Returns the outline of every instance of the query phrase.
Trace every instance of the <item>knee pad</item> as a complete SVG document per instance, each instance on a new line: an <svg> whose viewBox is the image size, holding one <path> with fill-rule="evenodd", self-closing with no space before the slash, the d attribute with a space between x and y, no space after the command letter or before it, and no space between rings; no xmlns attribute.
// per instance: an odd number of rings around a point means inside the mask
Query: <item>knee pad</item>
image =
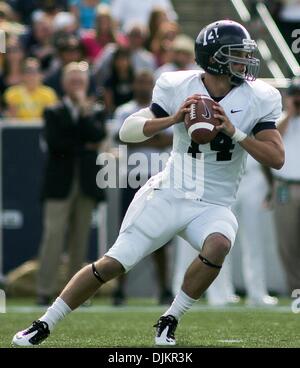
<svg viewBox="0 0 300 368"><path fill-rule="evenodd" d="M200 254L199 253L199 257L202 262L206 265L213 268L220 269L222 268L222 265L218 265L214 264Z"/></svg>
<svg viewBox="0 0 300 368"><path fill-rule="evenodd" d="M94 263L92 263L92 270L93 274L97 280L103 284L107 282L103 280L103 279L97 270Z"/></svg>

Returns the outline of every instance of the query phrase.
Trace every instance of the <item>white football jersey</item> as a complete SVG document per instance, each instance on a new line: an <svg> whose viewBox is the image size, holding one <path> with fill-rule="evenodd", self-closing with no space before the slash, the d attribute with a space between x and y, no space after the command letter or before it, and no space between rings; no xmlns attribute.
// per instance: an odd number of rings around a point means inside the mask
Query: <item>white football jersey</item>
<svg viewBox="0 0 300 368"><path fill-rule="evenodd" d="M231 206L236 197L237 190L245 167L247 152L238 144L234 144L231 138L220 132L213 141L204 145L192 143L183 122L174 125L173 149L166 167L159 176L160 185L174 187L186 196L207 202L227 206ZM249 135L274 126L274 122L280 117L282 108L280 92L259 79L253 82L245 82L231 90L219 103L233 124L242 131ZM154 89L151 110L159 117L159 111L164 111L169 115L176 113L186 98L196 93L210 95L201 79L202 71L188 71L170 72L162 74L157 81Z"/></svg>

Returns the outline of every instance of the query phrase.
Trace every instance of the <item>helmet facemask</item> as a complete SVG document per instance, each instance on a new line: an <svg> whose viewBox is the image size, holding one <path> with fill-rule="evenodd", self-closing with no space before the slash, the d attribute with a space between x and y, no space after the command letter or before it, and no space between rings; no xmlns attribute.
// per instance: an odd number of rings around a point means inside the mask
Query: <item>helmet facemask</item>
<svg viewBox="0 0 300 368"><path fill-rule="evenodd" d="M232 85L238 85L245 81L254 81L257 77L259 72L260 64L260 60L254 57L253 58L253 53L257 50L257 46L254 40L244 39L242 44L237 44L225 45L219 48L219 50L213 55L213 59L218 63L222 65L227 68L227 74L229 74ZM242 73L235 70L232 66L232 64L242 64L246 66L245 70L246 71ZM240 53L246 53L246 57L236 56Z"/></svg>

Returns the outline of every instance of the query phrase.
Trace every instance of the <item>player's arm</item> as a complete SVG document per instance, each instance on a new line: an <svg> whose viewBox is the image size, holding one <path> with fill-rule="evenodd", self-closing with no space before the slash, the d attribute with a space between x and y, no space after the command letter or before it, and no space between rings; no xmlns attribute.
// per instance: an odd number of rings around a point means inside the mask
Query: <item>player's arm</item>
<svg viewBox="0 0 300 368"><path fill-rule="evenodd" d="M270 167L278 170L283 166L285 157L284 146L281 137L280 133L275 129L268 129L258 132L255 136L255 138L247 137L240 142L239 143L248 153L264 166Z"/></svg>
<svg viewBox="0 0 300 368"><path fill-rule="evenodd" d="M220 126L216 127L216 129L226 134L239 144L254 158L261 164L275 169L279 169L283 166L285 157L284 148L281 136L277 129L266 129L258 131L255 135L255 138L247 136L234 127L234 126L226 115L222 107L219 105L214 107L216 111L215 117L219 118L222 122Z"/></svg>
<svg viewBox="0 0 300 368"><path fill-rule="evenodd" d="M142 142L159 133L165 129L173 125L184 121L184 115L190 111L190 106L192 103L196 103L199 98L199 95L193 95L186 99L186 100L175 114L169 116L161 117L157 117L158 114L149 107L142 109L135 113L129 116L124 122L119 132L119 136L121 141L128 143L135 143Z"/></svg>

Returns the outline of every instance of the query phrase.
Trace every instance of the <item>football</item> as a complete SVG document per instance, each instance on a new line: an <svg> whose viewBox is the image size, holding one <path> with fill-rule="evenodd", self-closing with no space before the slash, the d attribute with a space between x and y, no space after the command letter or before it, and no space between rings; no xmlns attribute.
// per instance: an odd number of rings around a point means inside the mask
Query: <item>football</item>
<svg viewBox="0 0 300 368"><path fill-rule="evenodd" d="M187 130L188 134L193 141L199 144L206 144L213 140L218 132L214 127L221 124L220 120L214 117L215 111L212 106L217 104L210 96L202 95L200 100L197 103L191 104L191 111L185 115L185 126Z"/></svg>

